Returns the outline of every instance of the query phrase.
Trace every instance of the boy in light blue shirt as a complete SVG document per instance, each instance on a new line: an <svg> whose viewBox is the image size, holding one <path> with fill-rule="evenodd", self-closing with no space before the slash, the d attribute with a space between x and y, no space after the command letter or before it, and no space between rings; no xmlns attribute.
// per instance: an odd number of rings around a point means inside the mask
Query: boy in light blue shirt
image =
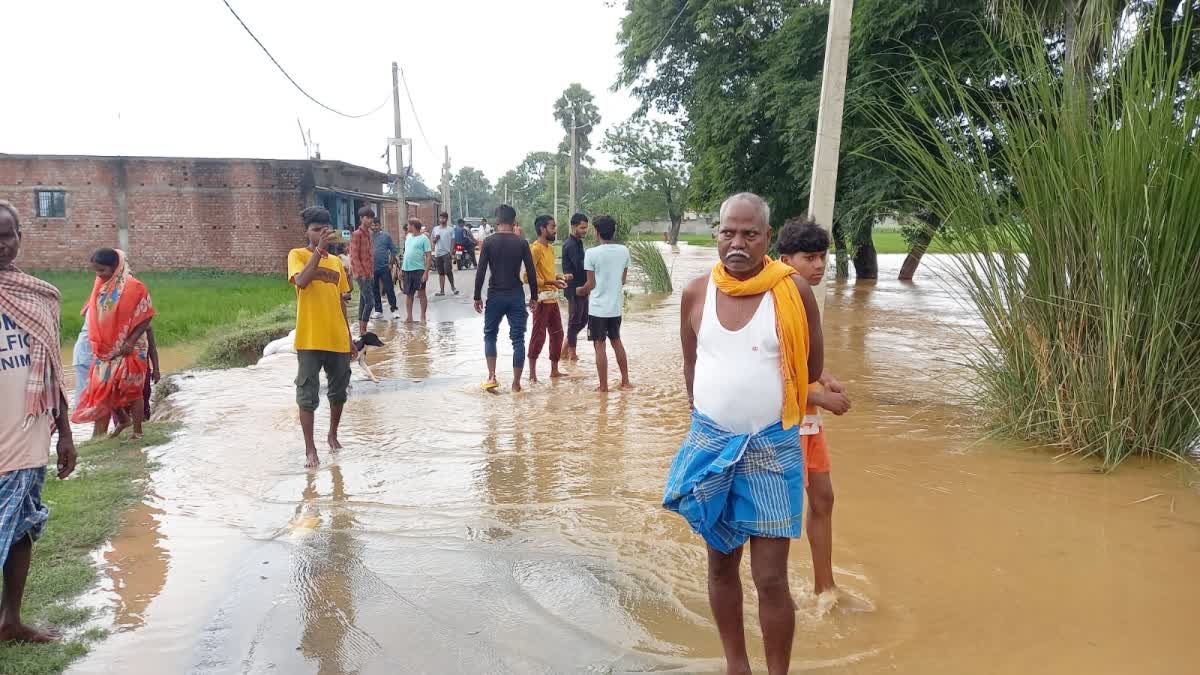
<svg viewBox="0 0 1200 675"><path fill-rule="evenodd" d="M629 377L627 357L620 337L623 303L623 286L626 281L630 260L630 253L625 246L613 242L617 225L613 217L604 215L596 217L593 223L600 245L587 250L584 257L584 268L587 274L587 282L576 290L576 294L589 297L588 333L595 349L597 370L600 382L597 391L608 392L606 340L611 341L621 375L621 389L632 389Z"/></svg>
<svg viewBox="0 0 1200 675"><path fill-rule="evenodd" d="M422 223L415 218L408 221L408 234L405 241L402 263L403 284L406 301L407 323L413 323L413 313L414 295L419 300L421 308L421 323L427 322L428 298L426 288L432 261L432 245L428 237L421 233Z"/></svg>

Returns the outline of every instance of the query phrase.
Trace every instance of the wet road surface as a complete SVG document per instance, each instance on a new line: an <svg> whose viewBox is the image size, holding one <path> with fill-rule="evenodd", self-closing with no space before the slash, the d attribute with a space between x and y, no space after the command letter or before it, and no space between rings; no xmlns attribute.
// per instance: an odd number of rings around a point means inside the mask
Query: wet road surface
<svg viewBox="0 0 1200 675"><path fill-rule="evenodd" d="M635 299L623 329L636 390L598 396L589 344L571 378L515 393L483 394L482 326L465 296L434 301L427 326L375 326L388 347L369 354L379 385L356 372L340 435L346 449L306 472L294 401L294 357L277 357L252 368L191 374L170 403L184 427L171 444L151 451L161 465L152 475L152 497L130 514L125 530L97 558L106 582L89 601L104 610L101 624L114 630L72 673L494 673L721 672L720 645L707 608L703 546L680 519L659 507L665 471L689 423L678 349L678 296ZM902 257L881 255L881 282L832 284L826 316L827 367L848 385L856 407L849 416L827 419L836 492L834 560L838 584L870 611L819 613L813 597L807 540L792 543L792 583L799 605L793 669L848 673L1194 673L1200 646L1192 637L1200 610L1200 481L1189 467L1131 461L1113 475L1098 475L1086 464L1015 444L979 440L958 401L962 377L959 350L976 323L928 272L916 285L892 282ZM714 262L713 249L685 249L673 262L677 289ZM747 564L747 628L757 669L764 669ZM323 439L328 416L322 400L316 438ZM501 331L501 382L508 358Z"/></svg>

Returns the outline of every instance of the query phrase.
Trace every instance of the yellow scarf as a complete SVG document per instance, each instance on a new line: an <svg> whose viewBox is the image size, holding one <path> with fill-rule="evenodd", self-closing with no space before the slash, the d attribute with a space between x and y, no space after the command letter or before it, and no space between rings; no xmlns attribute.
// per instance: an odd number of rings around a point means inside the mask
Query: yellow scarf
<svg viewBox="0 0 1200 675"><path fill-rule="evenodd" d="M780 344L781 366L784 384L784 398L782 421L785 430L800 424L807 405L809 336L806 313L799 291L791 278L796 271L788 265L766 257L764 268L755 277L745 280L736 279L727 272L723 264L718 262L712 271L712 280L720 291L731 296L751 296L771 292L775 308L777 333Z"/></svg>

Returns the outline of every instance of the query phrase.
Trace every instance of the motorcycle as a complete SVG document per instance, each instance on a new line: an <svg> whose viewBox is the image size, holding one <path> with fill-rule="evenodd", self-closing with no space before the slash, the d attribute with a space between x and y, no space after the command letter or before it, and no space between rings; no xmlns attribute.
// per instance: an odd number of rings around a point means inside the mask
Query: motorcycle
<svg viewBox="0 0 1200 675"><path fill-rule="evenodd" d="M473 268L475 265L469 253L464 245L456 243L454 246L455 252L455 262L457 270L463 270Z"/></svg>

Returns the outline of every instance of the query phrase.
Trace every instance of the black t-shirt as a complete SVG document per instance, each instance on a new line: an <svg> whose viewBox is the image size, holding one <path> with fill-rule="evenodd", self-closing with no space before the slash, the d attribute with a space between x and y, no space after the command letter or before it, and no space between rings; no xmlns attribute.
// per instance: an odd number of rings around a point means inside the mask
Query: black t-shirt
<svg viewBox="0 0 1200 675"><path fill-rule="evenodd" d="M498 232L484 240L481 248L476 277L474 299L482 301L482 291L484 280L490 268L489 293L520 290L523 285L520 279L520 268L524 263L532 299L537 297L537 277L528 241L512 233Z"/></svg>
<svg viewBox="0 0 1200 675"><path fill-rule="evenodd" d="M562 266L564 274L572 274L573 278L568 283L566 293L567 297L575 295L575 290L586 283L587 276L584 264L585 253L582 240L570 235L563 244L562 255Z"/></svg>

